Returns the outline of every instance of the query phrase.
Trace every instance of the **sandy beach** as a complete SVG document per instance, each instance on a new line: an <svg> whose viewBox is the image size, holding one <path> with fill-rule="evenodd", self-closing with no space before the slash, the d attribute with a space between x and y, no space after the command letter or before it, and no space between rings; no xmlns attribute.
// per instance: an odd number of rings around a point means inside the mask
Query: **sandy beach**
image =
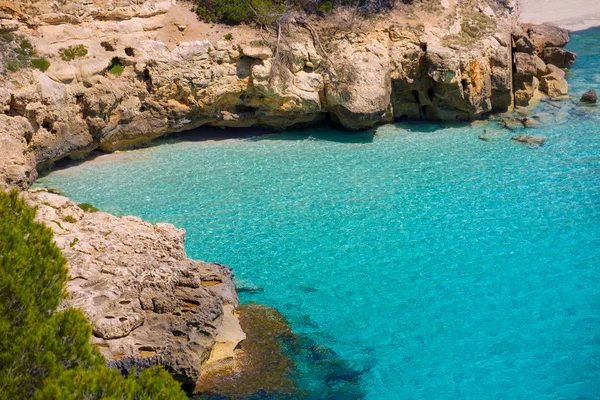
<svg viewBox="0 0 600 400"><path fill-rule="evenodd" d="M584 30L593 27L600 26L600 0L521 0L521 21L535 23L551 22L571 31Z"/></svg>

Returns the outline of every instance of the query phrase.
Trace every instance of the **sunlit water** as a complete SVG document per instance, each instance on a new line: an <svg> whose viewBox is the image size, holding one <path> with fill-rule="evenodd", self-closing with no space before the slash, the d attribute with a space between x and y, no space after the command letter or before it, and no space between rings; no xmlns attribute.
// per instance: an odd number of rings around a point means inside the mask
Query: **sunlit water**
<svg viewBox="0 0 600 400"><path fill-rule="evenodd" d="M534 149L508 139L512 133L505 131L498 141L485 142L478 139L485 126L420 124L384 126L375 131L351 136L328 128L243 139L211 141L168 140L158 147L106 157L52 173L37 184L59 188L73 199L92 203L107 212L137 215L152 222L165 221L187 229L187 249L191 257L232 265L236 276L263 288L263 293L242 293L242 301L252 300L274 306L286 315L295 330L329 346L361 372L360 381L367 399L600 399L600 117L597 110L566 101L559 106L543 104L539 113L545 124L534 132L550 137L546 146ZM579 54L578 63L569 74L572 94L577 98L588 88L600 89L600 30L574 34L571 48Z"/></svg>

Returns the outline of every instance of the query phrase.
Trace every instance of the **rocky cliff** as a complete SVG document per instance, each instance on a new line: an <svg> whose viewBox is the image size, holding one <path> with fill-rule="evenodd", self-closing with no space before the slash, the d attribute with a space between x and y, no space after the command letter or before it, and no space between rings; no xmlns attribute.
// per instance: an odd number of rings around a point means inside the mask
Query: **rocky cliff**
<svg viewBox="0 0 600 400"><path fill-rule="evenodd" d="M0 3L0 27L4 58L0 89L0 185L26 187L37 177L37 171L62 158L82 158L94 150L109 151L140 146L161 135L202 126L286 128L314 123L327 119L353 131L396 120L417 119L464 121L511 110L514 104L522 107L539 97L540 90L553 97L567 93L562 69L574 61L574 56L563 49L569 37L565 31L547 27L520 27L515 21L512 1L472 0L432 0L403 8L368 21L348 23L347 19L304 20L299 17L288 25L283 41L247 26L234 28L205 24L197 19L188 6L160 0L99 2L78 0L62 4L47 1ZM39 70L26 67L17 70L7 61L11 51L18 55L24 52L50 63Z"/></svg>
<svg viewBox="0 0 600 400"><path fill-rule="evenodd" d="M117 217L76 204L65 197L43 191L23 193L30 206L38 207L37 219L54 230L55 241L68 261L70 276L67 288L70 297L61 307L74 307L82 310L93 326L93 341L112 366L128 371L134 366L139 370L152 365L161 365L179 380L193 387L203 371L214 366L223 366L233 361L234 349L246 337L233 310L238 304L230 268L217 264L205 263L187 258L184 248L184 231L169 224L152 225L134 217Z"/></svg>

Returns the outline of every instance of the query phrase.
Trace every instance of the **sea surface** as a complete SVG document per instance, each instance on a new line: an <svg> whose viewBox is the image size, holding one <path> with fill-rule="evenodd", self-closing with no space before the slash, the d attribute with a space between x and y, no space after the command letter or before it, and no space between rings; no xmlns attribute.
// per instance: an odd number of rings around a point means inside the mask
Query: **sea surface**
<svg viewBox="0 0 600 400"><path fill-rule="evenodd" d="M577 63L568 74L573 101L542 103L533 114L543 126L521 132L546 135L549 141L539 149L509 140L512 134L496 122L452 125L423 123L387 125L368 132L349 134L328 127L248 138L202 141L205 130L161 141L160 146L101 157L70 168L58 170L39 180L37 185L57 188L73 199L119 215L134 214L152 222L169 222L187 230L187 251L194 258L231 265L242 287L258 286L264 291L240 293L242 301L257 301L277 308L287 317L295 331L331 348L359 374L347 378L356 380L366 400L421 399L600 399L600 113L598 108L578 105L579 96L590 87L600 91L600 29L574 33L570 49L580 54ZM490 142L477 139L486 128L494 136Z"/></svg>

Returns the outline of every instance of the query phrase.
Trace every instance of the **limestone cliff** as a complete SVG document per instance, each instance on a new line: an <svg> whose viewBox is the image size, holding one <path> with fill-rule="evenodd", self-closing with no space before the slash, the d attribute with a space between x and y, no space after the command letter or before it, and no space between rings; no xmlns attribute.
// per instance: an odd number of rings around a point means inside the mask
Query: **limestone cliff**
<svg viewBox="0 0 600 400"><path fill-rule="evenodd" d="M65 197L43 191L23 193L29 205L38 207L37 219L54 230L55 241L68 261L70 277L67 287L69 297L62 306L80 308L93 325L93 341L112 366L128 371L134 366L139 369L153 365L161 365L179 380L194 387L203 369L232 361L235 347L246 337L233 311L238 303L230 269L219 264L205 263L187 258L184 248L184 231L169 224L152 225L134 217L116 217L106 213L86 211Z"/></svg>
<svg viewBox="0 0 600 400"><path fill-rule="evenodd" d="M278 129L318 122L327 118L349 129L363 129L382 123L405 119L472 120L511 110L514 103L526 106L540 89L553 97L567 93L562 71L574 58L562 48L569 38L565 31L516 25L512 2L485 0L433 0L383 15L361 26L337 27L334 22L312 21L316 28L299 18L289 26L284 40L277 46L273 37L248 27L215 27L197 20L189 7L163 0L101 2L97 1L59 3L16 1L0 15L0 30L15 43L26 37L33 45L35 55L51 62L45 73L28 67L15 72L3 71L0 91L0 185L26 187L36 178L38 169L48 167L61 157L82 158L94 150L110 151L140 146L159 136L204 125L227 127L255 126ZM65 48L82 45L86 54L71 59L64 57Z"/></svg>

